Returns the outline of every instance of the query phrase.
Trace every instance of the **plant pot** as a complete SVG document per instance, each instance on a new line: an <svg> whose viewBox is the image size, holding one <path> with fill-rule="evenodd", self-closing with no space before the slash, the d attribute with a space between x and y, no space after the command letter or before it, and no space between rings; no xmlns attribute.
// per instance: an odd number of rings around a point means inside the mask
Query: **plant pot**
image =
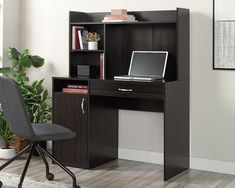
<svg viewBox="0 0 235 188"><path fill-rule="evenodd" d="M12 147L8 149L2 148L0 148L0 158L6 160L12 159L12 158L16 156L16 152L15 148Z"/></svg>
<svg viewBox="0 0 235 188"><path fill-rule="evenodd" d="M89 41L88 44L88 50L98 50L98 42L94 41Z"/></svg>
<svg viewBox="0 0 235 188"><path fill-rule="evenodd" d="M9 143L10 145L11 146L15 148L16 149L16 153L18 153L30 144L30 141L27 139L20 137L17 136L14 140Z"/></svg>

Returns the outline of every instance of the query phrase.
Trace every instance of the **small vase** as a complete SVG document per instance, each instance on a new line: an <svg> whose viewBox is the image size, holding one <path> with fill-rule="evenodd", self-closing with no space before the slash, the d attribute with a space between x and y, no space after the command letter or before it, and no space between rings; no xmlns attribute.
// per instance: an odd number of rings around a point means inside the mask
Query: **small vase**
<svg viewBox="0 0 235 188"><path fill-rule="evenodd" d="M98 50L98 42L94 41L89 41L88 44L88 50Z"/></svg>

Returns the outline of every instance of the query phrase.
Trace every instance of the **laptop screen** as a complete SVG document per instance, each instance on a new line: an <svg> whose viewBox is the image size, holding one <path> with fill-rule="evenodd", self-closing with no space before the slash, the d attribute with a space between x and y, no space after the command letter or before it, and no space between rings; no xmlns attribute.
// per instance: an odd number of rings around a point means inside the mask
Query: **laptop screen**
<svg viewBox="0 0 235 188"><path fill-rule="evenodd" d="M164 51L133 51L128 75L135 76L160 76L164 77L166 65L168 54L168 52Z"/></svg>

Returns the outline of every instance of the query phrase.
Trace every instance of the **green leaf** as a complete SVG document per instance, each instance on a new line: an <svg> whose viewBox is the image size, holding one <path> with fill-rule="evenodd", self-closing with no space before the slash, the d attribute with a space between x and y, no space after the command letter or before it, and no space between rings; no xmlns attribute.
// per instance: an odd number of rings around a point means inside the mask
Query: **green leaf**
<svg viewBox="0 0 235 188"><path fill-rule="evenodd" d="M45 101L47 100L49 95L47 90L44 90L42 98L44 102Z"/></svg>
<svg viewBox="0 0 235 188"><path fill-rule="evenodd" d="M32 58L32 66L36 68L38 68L44 65L44 59L42 57L35 55L30 57Z"/></svg>
<svg viewBox="0 0 235 188"><path fill-rule="evenodd" d="M44 81L44 79L43 79L39 81L38 81L36 85L36 90L39 92L37 93L41 93L43 88L42 84Z"/></svg>
<svg viewBox="0 0 235 188"><path fill-rule="evenodd" d="M22 53L23 56L25 57L29 56L29 49L24 49Z"/></svg>
<svg viewBox="0 0 235 188"><path fill-rule="evenodd" d="M20 51L19 53L15 48L8 48L8 50L7 54L8 58L15 61L15 62L18 61L20 55Z"/></svg>
<svg viewBox="0 0 235 188"><path fill-rule="evenodd" d="M26 56L26 57L21 55L19 61L20 66L21 66L25 68L30 68L32 64L32 59L31 58Z"/></svg>
<svg viewBox="0 0 235 188"><path fill-rule="evenodd" d="M12 67L2 67L4 68L0 68L0 73L2 74L6 74L10 73L12 69L10 68Z"/></svg>

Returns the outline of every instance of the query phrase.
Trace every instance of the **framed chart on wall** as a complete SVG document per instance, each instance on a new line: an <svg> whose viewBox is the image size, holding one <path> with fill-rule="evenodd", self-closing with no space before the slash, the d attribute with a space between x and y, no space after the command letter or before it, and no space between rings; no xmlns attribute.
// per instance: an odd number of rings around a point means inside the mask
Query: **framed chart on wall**
<svg viewBox="0 0 235 188"><path fill-rule="evenodd" d="M231 70L235 70L235 13L234 9L235 5L235 0L213 0L213 69Z"/></svg>

